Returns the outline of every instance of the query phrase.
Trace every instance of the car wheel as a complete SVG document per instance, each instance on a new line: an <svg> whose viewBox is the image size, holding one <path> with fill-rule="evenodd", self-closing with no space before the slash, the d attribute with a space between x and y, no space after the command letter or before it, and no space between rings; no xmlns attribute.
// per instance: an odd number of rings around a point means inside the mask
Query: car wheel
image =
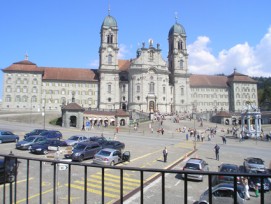
<svg viewBox="0 0 271 204"><path fill-rule="evenodd" d="M47 150L43 150L43 154L45 155L49 153L48 152Z"/></svg>
<svg viewBox="0 0 271 204"><path fill-rule="evenodd" d="M113 160L110 164L110 166L114 166L115 164Z"/></svg>
<svg viewBox="0 0 271 204"><path fill-rule="evenodd" d="M79 160L79 162L82 162L84 160L84 156L82 155L80 155Z"/></svg>

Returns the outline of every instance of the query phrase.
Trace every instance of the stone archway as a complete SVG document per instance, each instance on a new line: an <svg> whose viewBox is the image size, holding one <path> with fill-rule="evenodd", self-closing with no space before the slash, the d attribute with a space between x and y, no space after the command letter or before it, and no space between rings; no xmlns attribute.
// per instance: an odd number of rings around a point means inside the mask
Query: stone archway
<svg viewBox="0 0 271 204"><path fill-rule="evenodd" d="M149 112L151 113L155 112L155 105L154 101L149 101Z"/></svg>
<svg viewBox="0 0 271 204"><path fill-rule="evenodd" d="M121 119L120 122L120 126L125 126L125 119Z"/></svg>
<svg viewBox="0 0 271 204"><path fill-rule="evenodd" d="M122 110L126 111L127 109L127 105L124 103L122 103Z"/></svg>
<svg viewBox="0 0 271 204"><path fill-rule="evenodd" d="M77 117L75 116L70 116L70 121L69 126L72 127L77 127Z"/></svg>

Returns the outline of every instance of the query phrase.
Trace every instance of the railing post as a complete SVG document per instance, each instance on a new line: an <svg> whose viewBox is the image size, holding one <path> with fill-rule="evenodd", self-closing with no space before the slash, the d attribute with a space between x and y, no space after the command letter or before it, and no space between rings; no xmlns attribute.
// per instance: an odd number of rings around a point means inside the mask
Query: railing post
<svg viewBox="0 0 271 204"><path fill-rule="evenodd" d="M143 176L143 170L140 170L140 181L141 185L140 186L141 200L141 204L145 203L144 202L144 191L143 190L144 186L142 185L144 185Z"/></svg>
<svg viewBox="0 0 271 204"><path fill-rule="evenodd" d="M264 177L261 177L260 181L261 179L261 191L260 189L261 197L261 204L264 204Z"/></svg>
<svg viewBox="0 0 271 204"><path fill-rule="evenodd" d="M209 204L212 204L212 175L210 174L208 174L208 190L209 200Z"/></svg>
<svg viewBox="0 0 271 204"><path fill-rule="evenodd" d="M104 178L105 174L104 173L104 167L102 167L102 204L104 204L104 199L105 201L104 196L105 192L103 191L105 190L104 187L104 181L105 183Z"/></svg>
<svg viewBox="0 0 271 204"><path fill-rule="evenodd" d="M87 203L87 166L84 166L84 203Z"/></svg>
<svg viewBox="0 0 271 204"><path fill-rule="evenodd" d="M69 164L68 171L68 204L72 203L71 202L71 164Z"/></svg>
<svg viewBox="0 0 271 204"><path fill-rule="evenodd" d="M40 196L40 203L42 203L42 161L40 161L40 181L39 181L40 183L39 192L40 190L39 194L40 192L39 198Z"/></svg>
<svg viewBox="0 0 271 204"><path fill-rule="evenodd" d="M166 173L162 172L162 204L165 204L165 174Z"/></svg>
<svg viewBox="0 0 271 204"><path fill-rule="evenodd" d="M185 173L184 176L184 204L185 204L189 203L186 201L188 200L187 197L188 197L187 184L188 183L187 180L187 173Z"/></svg>
<svg viewBox="0 0 271 204"><path fill-rule="evenodd" d="M121 204L123 203L123 169L120 169L120 199L121 203L120 201Z"/></svg>
<svg viewBox="0 0 271 204"><path fill-rule="evenodd" d="M234 175L234 193L235 191L234 196L234 203L237 203L237 192L238 194L237 187L237 177L238 176Z"/></svg>

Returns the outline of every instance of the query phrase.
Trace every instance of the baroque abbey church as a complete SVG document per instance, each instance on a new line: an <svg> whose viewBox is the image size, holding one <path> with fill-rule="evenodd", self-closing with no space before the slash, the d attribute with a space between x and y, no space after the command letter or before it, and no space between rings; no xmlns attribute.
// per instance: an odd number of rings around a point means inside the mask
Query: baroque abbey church
<svg viewBox="0 0 271 204"><path fill-rule="evenodd" d="M4 75L2 110L25 110L38 111L43 108L49 110L59 110L65 105L71 103L73 98L78 105L85 109L111 109L134 110L149 113L157 112L164 113L187 112L223 111L240 112L248 100L258 106L257 93L257 86L256 82L248 76L234 71L231 75L227 76L206 75L190 74L188 64L189 56L187 52L186 35L184 27L176 21L169 29L168 36L168 52L167 61L163 60L161 49L159 44L154 45L151 39L147 44L143 43L141 47L137 51L134 58L130 60L118 59L118 54L119 50L118 43L118 25L116 20L113 16L107 15L102 23L100 34L99 63L99 69L47 67L39 66L35 63L29 61L27 57L23 60L12 64L8 67L3 69Z"/></svg>

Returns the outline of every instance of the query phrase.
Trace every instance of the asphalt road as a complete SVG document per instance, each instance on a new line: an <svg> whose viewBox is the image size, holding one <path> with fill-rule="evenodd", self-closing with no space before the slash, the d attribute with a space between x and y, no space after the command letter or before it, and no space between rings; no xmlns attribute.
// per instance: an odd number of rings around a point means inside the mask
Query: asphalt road
<svg viewBox="0 0 271 204"><path fill-rule="evenodd" d="M163 121L163 126L166 130L164 135L159 134L155 131L151 133L149 127L149 123L141 124L137 132L130 128L121 128L119 133L117 133L117 139L125 143L127 148L131 153L132 157L129 163L119 164L131 167L148 168L159 168L164 169L169 167L192 152L194 148L194 142L190 139L186 141L184 133L177 133L175 130L180 127L196 127L199 131L203 131L208 127L213 127L217 125L205 122L203 127L197 127L198 124L193 121L184 120L179 123L174 123L170 119ZM251 156L256 156L264 159L268 168L270 161L270 147L271 143L264 141L259 141L247 140L241 143L236 139L228 137L226 146L222 144L221 136L226 134L220 131L224 126L218 125L219 130L217 136L210 141L205 140L196 144L197 150L191 157L198 157L206 160L211 171L217 171L217 166L224 162L242 165L244 158ZM166 203L183 203L183 180L177 175L166 174ZM87 173L87 199L94 203L100 203L101 195L101 170L94 168L88 168ZM84 170L81 166L72 167L71 192L71 203L82 203L84 196ZM119 185L119 171L113 170L107 170L105 174L105 203L113 203L119 199L120 192ZM54 185L53 174L53 166L47 163L42 165L42 192L43 200L47 203L52 203L53 185ZM102 129L96 128L88 132L70 128L69 129L51 126L46 123L47 129L59 129L63 134L65 139L72 135L100 136L102 132L106 138L112 139L114 135L114 128ZM39 163L31 162L30 160L29 203L38 203L40 194L39 189ZM68 171L58 168L56 170L57 191L56 194L57 203L67 203L67 185ZM41 124L10 122L3 119L0 124L0 129L10 130L18 134L22 138L25 133L35 128L40 128ZM161 180L159 178L144 189L144 203L161 203ZM189 203L196 203L200 195L207 187L207 178L202 182L196 182L190 181L188 188L188 197ZM27 162L22 161L18 178L18 187L20 190L17 196L17 203L25 203L26 191L26 170ZM128 193L139 186L140 178L140 173L133 171L124 171L124 194ZM12 150L15 155L26 156L36 158L44 158L44 155L35 155L31 154L27 151L16 150L14 143L1 144L0 153L8 153ZM217 142L220 146L220 161L216 161L213 148ZM126 201L126 203L139 203L140 198L138 193ZM166 146L169 153L167 163L163 163L162 150ZM250 192L252 198L248 203L259 203L259 198L253 198L254 192ZM153 177L154 173L146 173L143 180L146 181ZM155 130L161 125L158 121L152 124ZM175 167L175 169L183 169L184 161ZM268 202L271 200L269 191L265 196ZM2 194L3 187L1 185L0 190L0 194ZM91 163L91 160L87 160L83 163ZM270 126L267 126L265 131L269 131Z"/></svg>

